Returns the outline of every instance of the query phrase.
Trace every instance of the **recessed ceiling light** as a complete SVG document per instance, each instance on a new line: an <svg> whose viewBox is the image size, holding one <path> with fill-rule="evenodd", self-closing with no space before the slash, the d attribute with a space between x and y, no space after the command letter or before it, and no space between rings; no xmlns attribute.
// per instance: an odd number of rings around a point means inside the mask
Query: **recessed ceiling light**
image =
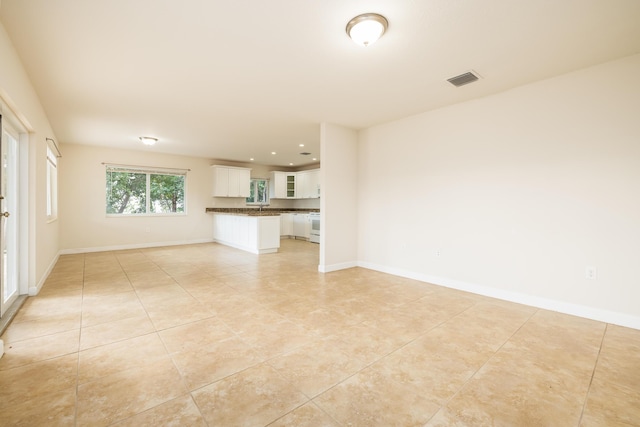
<svg viewBox="0 0 640 427"><path fill-rule="evenodd" d="M316 158L311 159L314 161L315 161L318 159Z"/></svg>
<svg viewBox="0 0 640 427"><path fill-rule="evenodd" d="M250 158L250 161L254 161L254 158Z"/></svg>
<svg viewBox="0 0 640 427"><path fill-rule="evenodd" d="M290 166L293 166L293 163L289 163Z"/></svg>
<svg viewBox="0 0 640 427"><path fill-rule="evenodd" d="M139 138L143 144L151 146L155 144L158 140L158 138L146 136L141 136Z"/></svg>
<svg viewBox="0 0 640 427"><path fill-rule="evenodd" d="M299 147L304 147L304 144L299 144Z"/></svg>
<svg viewBox="0 0 640 427"><path fill-rule="evenodd" d="M274 155L277 153L274 151L270 153L273 155Z"/></svg>

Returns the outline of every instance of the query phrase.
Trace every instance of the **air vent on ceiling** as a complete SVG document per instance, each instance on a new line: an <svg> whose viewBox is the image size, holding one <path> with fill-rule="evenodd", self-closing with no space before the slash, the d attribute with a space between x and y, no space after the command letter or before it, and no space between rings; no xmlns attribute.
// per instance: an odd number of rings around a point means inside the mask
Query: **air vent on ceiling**
<svg viewBox="0 0 640 427"><path fill-rule="evenodd" d="M454 86L459 87L463 85L471 83L478 80L479 78L477 75L472 72L466 72L466 73L447 79L447 81L454 85Z"/></svg>
<svg viewBox="0 0 640 427"><path fill-rule="evenodd" d="M307 156L311 154L310 152L301 152L300 155L302 155Z"/></svg>

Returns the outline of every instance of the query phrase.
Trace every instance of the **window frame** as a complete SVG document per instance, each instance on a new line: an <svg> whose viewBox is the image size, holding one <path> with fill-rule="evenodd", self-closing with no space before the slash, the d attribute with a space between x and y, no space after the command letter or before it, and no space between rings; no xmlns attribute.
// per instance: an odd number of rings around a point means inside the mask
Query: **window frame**
<svg viewBox="0 0 640 427"><path fill-rule="evenodd" d="M254 193L254 197L258 192L258 188L259 182L264 182L265 194L265 201L250 201L251 197L252 196L245 198L246 206L269 206L270 202L269 185L269 179L265 178L250 178L250 194Z"/></svg>
<svg viewBox="0 0 640 427"><path fill-rule="evenodd" d="M129 217L138 217L187 216L187 173L190 169L165 168L141 166L115 165L105 163L105 213L106 217L114 218ZM136 213L118 213L108 212L108 200L110 184L109 173L128 173L141 174L145 175L144 212ZM181 212L151 212L153 202L151 196L151 175L159 175L178 176L183 177L182 200L183 207Z"/></svg>

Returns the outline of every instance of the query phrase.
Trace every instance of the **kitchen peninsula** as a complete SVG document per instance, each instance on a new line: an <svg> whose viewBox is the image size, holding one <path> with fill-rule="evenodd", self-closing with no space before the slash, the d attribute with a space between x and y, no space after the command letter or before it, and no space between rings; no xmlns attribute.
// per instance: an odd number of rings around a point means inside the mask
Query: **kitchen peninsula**
<svg viewBox="0 0 640 427"><path fill-rule="evenodd" d="M295 211L297 209L268 209L246 208L206 208L206 213L212 213L214 218L213 235L213 240L219 243L256 254L276 253L280 246L280 214ZM317 211L317 209L304 209L304 212Z"/></svg>

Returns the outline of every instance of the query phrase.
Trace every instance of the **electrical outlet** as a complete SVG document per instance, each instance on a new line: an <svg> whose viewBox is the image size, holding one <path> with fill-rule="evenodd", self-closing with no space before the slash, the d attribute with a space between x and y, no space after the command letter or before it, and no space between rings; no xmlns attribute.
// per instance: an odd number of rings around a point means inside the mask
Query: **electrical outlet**
<svg viewBox="0 0 640 427"><path fill-rule="evenodd" d="M435 255L436 257L440 257L441 256L441 252L439 249L435 251Z"/></svg>
<svg viewBox="0 0 640 427"><path fill-rule="evenodd" d="M597 270L595 267L591 266L587 266L585 272L585 278L589 280L596 280L597 278Z"/></svg>

